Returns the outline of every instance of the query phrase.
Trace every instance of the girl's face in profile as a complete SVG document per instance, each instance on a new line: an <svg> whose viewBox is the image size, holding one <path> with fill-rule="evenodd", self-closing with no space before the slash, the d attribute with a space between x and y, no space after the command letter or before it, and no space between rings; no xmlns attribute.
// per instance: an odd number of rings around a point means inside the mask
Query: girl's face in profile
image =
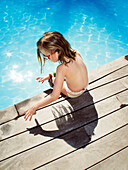
<svg viewBox="0 0 128 170"><path fill-rule="evenodd" d="M51 52L51 53L44 49L40 49L41 55L46 59L48 59L53 62L57 62L59 59L59 55L57 51L55 52Z"/></svg>

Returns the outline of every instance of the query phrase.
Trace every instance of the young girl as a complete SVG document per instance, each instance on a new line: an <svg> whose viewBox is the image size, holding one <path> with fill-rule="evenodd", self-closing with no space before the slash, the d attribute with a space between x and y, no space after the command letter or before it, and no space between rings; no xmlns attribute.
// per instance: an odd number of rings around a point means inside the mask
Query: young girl
<svg viewBox="0 0 128 170"><path fill-rule="evenodd" d="M46 58L52 62L56 62L60 61L62 63L57 67L56 71L56 75L55 80L53 83L53 76L55 76L55 74L49 74L48 76L42 77L38 77L36 80L43 83L46 79L47 80L53 85L54 84L53 91L53 92L41 101L40 101L36 103L24 112L25 116L24 117L26 121L29 117L29 120L31 120L33 115L36 111L38 108L43 107L58 99L60 95L61 91L64 95L71 97L72 98L80 96L86 89L86 88L88 84L88 76L87 69L80 55L77 51L73 50L68 42L63 36L62 34L56 31L52 31L44 33L43 37L37 42L37 54L38 60L41 66L41 73L42 71L42 55L45 63Z"/></svg>

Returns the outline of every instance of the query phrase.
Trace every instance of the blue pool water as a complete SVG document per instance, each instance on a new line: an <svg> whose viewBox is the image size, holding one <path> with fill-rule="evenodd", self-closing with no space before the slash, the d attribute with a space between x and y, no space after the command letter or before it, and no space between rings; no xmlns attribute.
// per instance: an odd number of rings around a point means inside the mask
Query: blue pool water
<svg viewBox="0 0 128 170"><path fill-rule="evenodd" d="M128 1L122 0L119 1L115 0L71 0L67 1L61 0L60 1L56 0L28 0L2 0L0 3L0 109L2 109L41 92L49 88L47 81L42 85L35 81L36 77L40 75L40 68L36 56L36 43L45 31L55 30L61 32L70 43L72 47L80 52L87 66L88 70L91 70L95 68L122 56L128 53L128 18L127 20L128 12ZM47 62L44 72L44 75L56 70L55 69L58 63L52 64L54 63Z"/></svg>

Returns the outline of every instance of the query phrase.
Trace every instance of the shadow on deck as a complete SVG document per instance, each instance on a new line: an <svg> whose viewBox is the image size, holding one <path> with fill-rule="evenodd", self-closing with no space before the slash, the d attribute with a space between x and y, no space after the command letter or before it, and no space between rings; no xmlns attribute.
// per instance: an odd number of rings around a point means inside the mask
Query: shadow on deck
<svg viewBox="0 0 128 170"><path fill-rule="evenodd" d="M66 107L62 105L57 110L56 107L54 107L52 108L52 112L54 116L54 120L58 129L59 130L50 130L52 131L43 130L43 128L39 124L37 119L35 119L35 121L37 125L35 128L29 129L30 134L47 136L49 137L62 139L67 143L73 147L76 148L84 147L90 142L91 138L91 137L94 133L94 130L97 124L98 120L98 115L95 108L92 98L92 97L87 90L85 97L85 103L88 101L90 101L91 105L91 109L89 109L81 108L77 110L74 108L73 107L74 103L76 105L80 99L81 97L71 100L67 99L67 100L70 104L72 106L68 108L70 111L70 113L65 115L65 112L68 112ZM73 101L73 106L72 104Z"/></svg>

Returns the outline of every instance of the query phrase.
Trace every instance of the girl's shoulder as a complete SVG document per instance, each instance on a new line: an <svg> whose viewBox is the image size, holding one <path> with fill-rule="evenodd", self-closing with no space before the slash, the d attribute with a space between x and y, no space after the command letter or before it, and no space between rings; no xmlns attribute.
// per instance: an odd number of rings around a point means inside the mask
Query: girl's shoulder
<svg viewBox="0 0 128 170"><path fill-rule="evenodd" d="M67 68L65 64L63 63L58 66L57 67L56 71L59 72L57 71L62 72L65 74L67 70Z"/></svg>

